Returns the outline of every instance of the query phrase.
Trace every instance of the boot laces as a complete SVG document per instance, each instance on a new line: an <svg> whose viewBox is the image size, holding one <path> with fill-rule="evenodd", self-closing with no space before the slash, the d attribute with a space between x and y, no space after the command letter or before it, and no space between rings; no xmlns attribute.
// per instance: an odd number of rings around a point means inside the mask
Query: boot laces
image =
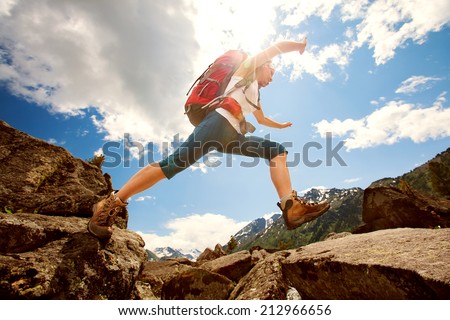
<svg viewBox="0 0 450 320"><path fill-rule="evenodd" d="M116 204L115 202L115 198L113 197L108 197L105 201L104 205L99 213L98 220L101 225L106 225L111 226L113 223L117 215L121 210L121 207Z"/></svg>
<svg viewBox="0 0 450 320"><path fill-rule="evenodd" d="M303 205L308 206L317 206L318 204L318 202L309 202L305 201L302 197L298 196L296 191L293 191L293 196L294 200L295 200L299 202Z"/></svg>

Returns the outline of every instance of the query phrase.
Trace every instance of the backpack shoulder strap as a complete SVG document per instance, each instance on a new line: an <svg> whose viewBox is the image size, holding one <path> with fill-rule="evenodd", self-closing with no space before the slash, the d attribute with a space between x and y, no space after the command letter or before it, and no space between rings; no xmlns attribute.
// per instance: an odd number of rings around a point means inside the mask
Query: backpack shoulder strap
<svg viewBox="0 0 450 320"><path fill-rule="evenodd" d="M258 106L258 105L254 103L250 100L247 97L245 93L245 89L246 91L247 89L246 87L244 90L244 96L247 102L253 107L258 110L262 109ZM259 90L258 92L258 97L259 95Z"/></svg>
<svg viewBox="0 0 450 320"><path fill-rule="evenodd" d="M256 109L258 110L261 108L256 104L252 102L252 101L247 98L246 91L253 82L255 80L253 75L251 78L244 78L236 84L236 86L239 85L238 87L246 86L245 87L243 90L244 96L247 102ZM258 88L258 98L260 94ZM242 83L242 84L239 83L243 82Z"/></svg>
<svg viewBox="0 0 450 320"><path fill-rule="evenodd" d="M232 87L226 92L224 94L217 97L204 106L203 105L202 109L211 107L212 106L218 103L224 98L232 93L238 89L244 87L243 91L246 101L253 107L258 110L260 110L259 106L248 99L245 93L248 88L252 83L254 81L253 77L251 78L244 78L239 81Z"/></svg>

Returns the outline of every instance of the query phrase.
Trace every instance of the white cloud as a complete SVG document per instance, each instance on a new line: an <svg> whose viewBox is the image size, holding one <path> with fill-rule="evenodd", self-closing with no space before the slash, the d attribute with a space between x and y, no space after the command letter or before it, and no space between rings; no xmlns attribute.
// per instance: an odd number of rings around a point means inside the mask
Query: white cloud
<svg viewBox="0 0 450 320"><path fill-rule="evenodd" d="M14 6L15 2L15 0L4 0L0 2L0 16L4 15L6 16L10 15L10 11L13 6Z"/></svg>
<svg viewBox="0 0 450 320"><path fill-rule="evenodd" d="M190 125L184 119L183 111L184 95L191 77L192 61L198 49L192 24L187 15L190 11L181 0L169 3L149 1L41 1L16 1L15 5L9 7L10 16L3 16L0 22L2 53L2 78L14 93L36 103L49 106L52 111L71 115L82 114L84 108L95 106L103 118L97 120L96 125L106 133L108 139L120 139L125 131L131 133L136 140L168 141L176 132L184 133L190 130Z"/></svg>
<svg viewBox="0 0 450 320"><path fill-rule="evenodd" d="M157 198L153 196L140 196L134 201L138 202L142 202L148 200L154 200Z"/></svg>
<svg viewBox="0 0 450 320"><path fill-rule="evenodd" d="M66 141L58 141L54 138L51 138L47 139L47 142L54 145L61 145L59 146L65 145Z"/></svg>
<svg viewBox="0 0 450 320"><path fill-rule="evenodd" d="M429 88L430 84L429 85L430 82L442 80L441 78L435 77L417 76L413 76L403 81L400 86L395 92L397 93L401 93L405 94L418 92L419 91L423 91Z"/></svg>
<svg viewBox="0 0 450 320"><path fill-rule="evenodd" d="M361 178L359 177L355 178L352 178L346 179L345 178L344 183L349 184L357 182L361 180Z"/></svg>
<svg viewBox="0 0 450 320"><path fill-rule="evenodd" d="M364 18L365 15L369 6L369 0L345 0L347 1L342 1L342 5L341 9L342 19L344 21L355 20Z"/></svg>
<svg viewBox="0 0 450 320"><path fill-rule="evenodd" d="M443 92L430 107L421 107L401 101L389 101L383 107L376 110L371 114L361 119L356 120L352 119L346 119L342 121L337 119L331 121L323 120L313 125L321 136L325 137L327 132L332 132L335 136L347 137L345 141L345 146L347 150L372 147L384 144L389 145L393 144L403 139L410 139L416 143L424 142L430 139L435 139L450 136L450 108L444 108L446 92Z"/></svg>
<svg viewBox="0 0 450 320"><path fill-rule="evenodd" d="M346 43L338 45L339 44L330 44L323 47L314 46L314 45L307 49L301 57L297 53L285 54L281 60L280 58L279 66L285 70L290 70L290 80L293 81L299 78L301 78L303 73L314 75L319 81L328 81L332 79L331 73L327 70L327 66L332 63L338 66L342 69L348 65L352 49L347 41Z"/></svg>
<svg viewBox="0 0 450 320"><path fill-rule="evenodd" d="M285 12L286 16L282 22L284 24L290 26L297 26L312 16L318 16L324 21L328 20L332 12L336 6L341 4L343 0L317 0L315 1L282 1L282 4L280 6L281 10Z"/></svg>
<svg viewBox="0 0 450 320"><path fill-rule="evenodd" d="M394 57L396 49L405 45L409 39L421 45L425 41L429 32L435 32L440 30L450 22L450 2L447 0L439 0L433 1L432 6L428 0L399 0L395 1L379 0L373 2L366 10L362 21L357 27L358 32L356 44L359 47L365 44L374 49L373 56L377 64L383 64Z"/></svg>
<svg viewBox="0 0 450 320"><path fill-rule="evenodd" d="M148 249L153 250L158 247L171 247L177 249L187 250L196 249L202 251L208 247L213 248L217 243L226 244L229 240L231 235L233 235L250 222L238 222L223 215L210 213L204 214L194 214L186 217L173 219L166 224L166 228L171 231L168 235L162 236L142 232L138 232L144 240Z"/></svg>
<svg viewBox="0 0 450 320"><path fill-rule="evenodd" d="M382 0L371 1L365 0L322 0L298 2L298 1L280 1L279 9L284 17L282 23L291 27L297 27L311 17L318 16L326 23L339 8L340 17L343 23L357 23L356 27L351 25L346 28L342 38L339 42L327 44L320 48L309 47L301 59L292 60L286 63L295 65L291 76L292 80L300 78L303 73L311 74L321 81L328 81L333 78L327 69L330 64L335 64L342 68L347 66L354 51L365 45L374 50L373 56L377 65L383 64L394 57L397 49L405 46L408 40L421 44L425 42L428 33L439 31L450 22L450 2L446 0L436 0L431 6L428 0L400 0L396 1Z"/></svg>

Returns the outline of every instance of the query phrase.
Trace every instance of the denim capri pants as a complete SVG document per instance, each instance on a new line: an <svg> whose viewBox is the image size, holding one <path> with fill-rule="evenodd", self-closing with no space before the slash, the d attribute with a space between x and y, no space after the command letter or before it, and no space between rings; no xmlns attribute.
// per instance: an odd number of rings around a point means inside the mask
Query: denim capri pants
<svg viewBox="0 0 450 320"><path fill-rule="evenodd" d="M287 152L282 144L254 136L246 136L238 133L231 125L225 117L212 110L194 130L187 140L183 142L175 152L158 163L167 178L170 179L180 172L192 165L202 157L213 149L223 153L227 153L252 157L258 157L270 160L279 155Z"/></svg>

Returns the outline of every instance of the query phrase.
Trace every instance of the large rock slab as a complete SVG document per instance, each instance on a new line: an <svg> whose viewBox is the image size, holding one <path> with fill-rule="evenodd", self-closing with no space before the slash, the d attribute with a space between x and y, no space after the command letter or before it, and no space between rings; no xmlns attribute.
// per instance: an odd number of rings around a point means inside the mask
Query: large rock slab
<svg viewBox="0 0 450 320"><path fill-rule="evenodd" d="M353 233L361 233L392 228L405 228L403 227L417 228L450 227L450 201L443 199L436 199L413 190L403 183L403 189L391 187L381 187L369 188L364 191L364 197L362 218L364 225L356 229Z"/></svg>
<svg viewBox="0 0 450 320"><path fill-rule="evenodd" d="M281 262L284 276L297 290L303 299L450 299L450 229L405 229L384 230L316 243L294 250L289 250L289 256Z"/></svg>
<svg viewBox="0 0 450 320"><path fill-rule="evenodd" d="M231 280L219 274L207 270L194 267L179 274L174 277L168 282L164 283L162 290L162 299L169 300L223 300L227 299L234 286Z"/></svg>
<svg viewBox="0 0 450 320"><path fill-rule="evenodd" d="M285 278L282 272L282 264L286 256L290 253L285 251L280 251L280 252L272 254L265 259L256 264L246 276L241 279L231 294L229 299L236 300L286 300L288 292L290 287L289 283Z"/></svg>
<svg viewBox="0 0 450 320"><path fill-rule="evenodd" d="M163 261L146 261L143 269L139 277L139 281L149 284L153 293L155 297L160 299L162 294L162 288L164 284L168 282L181 273L192 268L190 265L183 264L176 260L167 260Z"/></svg>
<svg viewBox="0 0 450 320"><path fill-rule="evenodd" d="M80 159L75 158L64 148L50 144L42 140L30 136L13 128L4 122L0 120L0 212L27 212L51 215L78 216L87 217L91 215L91 206L102 197L112 192L112 187L110 177L103 174L99 168ZM119 215L118 223L122 228L126 228L127 220L127 213L125 209Z"/></svg>
<svg viewBox="0 0 450 320"><path fill-rule="evenodd" d="M206 270L220 274L237 283L237 282L251 270L253 266L252 263L252 255L247 251L242 251L229 255L223 256L213 260L206 262L200 266L201 268Z"/></svg>
<svg viewBox="0 0 450 320"><path fill-rule="evenodd" d="M87 219L76 217L45 216L37 214L20 213L14 214L0 214L0 299L130 299L133 295L136 280L147 257L142 238L136 233L121 229L115 228L112 238L106 242L100 241L88 233L86 229Z"/></svg>

